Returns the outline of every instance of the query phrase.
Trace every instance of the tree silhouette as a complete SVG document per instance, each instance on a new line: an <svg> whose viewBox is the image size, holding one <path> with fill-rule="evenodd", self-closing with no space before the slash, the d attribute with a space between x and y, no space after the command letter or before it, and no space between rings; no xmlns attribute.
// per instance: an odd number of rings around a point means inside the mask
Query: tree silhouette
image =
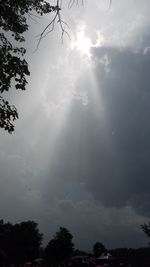
<svg viewBox="0 0 150 267"><path fill-rule="evenodd" d="M145 234L146 234L149 239L150 237L150 223L149 221L146 225L146 223L142 225L141 224L141 228Z"/></svg>
<svg viewBox="0 0 150 267"><path fill-rule="evenodd" d="M33 221L28 221L19 223L14 225L10 223L5 223L2 219L0 222L0 250L4 251L6 253L9 263L17 263L15 264L26 262L24 261L28 261L35 260L39 255L40 247L42 239L42 235L43 234L39 233L38 226L38 224Z"/></svg>
<svg viewBox="0 0 150 267"><path fill-rule="evenodd" d="M74 246L73 242L72 244L72 239L73 237L71 233L65 228L61 226L58 232L57 231L53 239L52 238L45 249L45 252L44 252L46 260L47 260L53 263L60 263L63 261L72 254Z"/></svg>
<svg viewBox="0 0 150 267"><path fill-rule="evenodd" d="M93 246L93 253L96 258L101 256L103 253L107 252L107 250L103 244L99 242L96 242Z"/></svg>
<svg viewBox="0 0 150 267"><path fill-rule="evenodd" d="M5 266L6 258L6 253L5 255L4 251L0 250L0 267L1 267Z"/></svg>
<svg viewBox="0 0 150 267"><path fill-rule="evenodd" d="M1 30L0 37L0 127L10 133L14 132L14 120L18 119L18 114L17 110L15 106L9 104L8 100L4 99L2 94L8 92L12 85L18 90L26 90L27 78L30 74L28 67L28 64L24 57L27 50L21 45L25 40L23 33L24 34L29 28L27 21L28 17L34 20L37 15L42 16L45 14L54 13L54 18L50 22L44 29L39 36L39 40L37 46L39 46L41 39L54 29L55 23L59 23L61 29L62 35L66 32L65 29L66 24L61 18L61 10L62 0L54 0L52 6L49 1L41 0L12 0L6 0L4 1L0 0L0 26ZM74 0L69 2L71 5L76 1Z"/></svg>

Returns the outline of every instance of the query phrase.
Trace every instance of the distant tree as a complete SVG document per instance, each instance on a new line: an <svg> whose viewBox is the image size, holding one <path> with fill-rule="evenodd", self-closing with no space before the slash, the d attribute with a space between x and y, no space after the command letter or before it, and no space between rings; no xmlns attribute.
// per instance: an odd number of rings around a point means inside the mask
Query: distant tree
<svg viewBox="0 0 150 267"><path fill-rule="evenodd" d="M1 219L0 224L0 250L1 250L5 251L8 259L10 263L22 263L26 261L31 261L35 259L39 256L40 247L42 239L42 235L43 234L39 233L38 226L38 224L33 221L28 221L19 223L14 225L10 223L4 223Z"/></svg>
<svg viewBox="0 0 150 267"><path fill-rule="evenodd" d="M92 256L92 254L78 249L75 249L73 252L73 256Z"/></svg>
<svg viewBox="0 0 150 267"><path fill-rule="evenodd" d="M19 224L14 225L14 233L16 241L16 245L20 250L20 252L23 256L24 260L28 261L29 259L30 261L35 259L39 256L40 248L42 240L42 234L39 232L38 225L36 222L32 221L25 221L27 222L22 222Z"/></svg>
<svg viewBox="0 0 150 267"><path fill-rule="evenodd" d="M138 249L130 248L119 248L111 250L110 249L110 254L121 263L124 263L123 266L127 266L142 267L150 266L150 247L144 247L142 248L136 248Z"/></svg>
<svg viewBox="0 0 150 267"><path fill-rule="evenodd" d="M93 253L95 257L100 257L103 253L107 252L107 250L103 244L99 242L96 242L93 246Z"/></svg>
<svg viewBox="0 0 150 267"><path fill-rule="evenodd" d="M73 238L72 234L65 228L64 227L60 227L59 231L55 234L54 238L50 240L50 241L45 249L44 256L45 254L45 259L53 263L60 263L70 256L73 253L74 245L72 242L72 238Z"/></svg>
<svg viewBox="0 0 150 267"><path fill-rule="evenodd" d="M6 263L6 255L4 251L0 250L0 267L4 267Z"/></svg>
<svg viewBox="0 0 150 267"><path fill-rule="evenodd" d="M150 237L150 223L149 221L146 225L146 223L142 225L141 224L141 228L145 234L146 234L149 239Z"/></svg>
<svg viewBox="0 0 150 267"><path fill-rule="evenodd" d="M4 223L4 221L2 220L0 220L0 250L7 252L9 251L12 246L13 248L13 237L12 239L13 231L13 225L10 223Z"/></svg>

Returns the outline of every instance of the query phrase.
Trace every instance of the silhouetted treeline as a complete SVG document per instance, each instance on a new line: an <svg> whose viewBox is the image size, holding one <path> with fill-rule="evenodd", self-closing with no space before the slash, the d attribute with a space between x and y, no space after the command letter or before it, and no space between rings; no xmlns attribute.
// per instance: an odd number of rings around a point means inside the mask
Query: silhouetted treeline
<svg viewBox="0 0 150 267"><path fill-rule="evenodd" d="M5 260L5 266L13 264L15 266L23 266L25 262L30 262L33 264L35 264L37 258L42 257L48 265L57 266L67 260L72 254L74 250L74 245L72 241L73 236L65 227L61 227L51 239L45 249L41 247L43 235L39 231L37 222L31 221L27 221L15 224L9 223L11 222L4 223L4 221L0 220L0 267L3 266L1 262Z"/></svg>
<svg viewBox="0 0 150 267"><path fill-rule="evenodd" d="M130 249L125 248L121 248L115 249L110 251L111 255L118 259L121 262L125 263L126 265L130 265L134 267L150 267L150 247L145 247L147 248L140 248L136 249L128 248Z"/></svg>
<svg viewBox="0 0 150 267"><path fill-rule="evenodd" d="M43 235L39 231L37 222L31 221L26 221L14 224L8 222L6 223L2 220L0 220L0 266L11 266L12 263L16 267L23 266L25 262L30 262L36 266L37 258L41 258L44 263L43 267L47 266L50 267L65 266L71 267L75 266L79 267L79 265L72 264L77 260L83 261L81 265L82 267L89 266L96 267L96 260L101 259L108 253L118 264L123 263L122 267L123 266L142 267L150 267L150 247L145 248L133 249L121 248L115 249L108 251L102 243L98 241L93 246L93 254L89 254L83 251L80 251L74 248L74 245L72 241L73 237L69 230L61 226L58 231L51 238L47 245L44 249L41 247L42 243ZM5 261L5 265L1 263Z"/></svg>
<svg viewBox="0 0 150 267"><path fill-rule="evenodd" d="M57 266L64 262L66 262L68 259L73 253L74 249L74 245L72 241L73 237L71 233L65 228L64 227L60 227L59 231L57 231L53 238L50 240L44 251L44 256L45 260L53 265Z"/></svg>
<svg viewBox="0 0 150 267"><path fill-rule="evenodd" d="M32 261L36 259L39 255L41 242L42 242L42 235L39 231L38 228L38 224L33 221L21 222L22 223L13 224L9 222L5 224L3 220L0 220L0 250L4 252L6 254L7 258L7 264L12 264L10 263L17 264L17 265L23 263L27 261Z"/></svg>

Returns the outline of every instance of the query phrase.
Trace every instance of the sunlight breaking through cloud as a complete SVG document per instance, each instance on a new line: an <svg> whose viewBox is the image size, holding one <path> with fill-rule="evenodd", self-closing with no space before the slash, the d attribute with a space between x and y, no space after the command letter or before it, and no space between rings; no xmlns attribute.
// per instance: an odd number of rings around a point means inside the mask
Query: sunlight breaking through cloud
<svg viewBox="0 0 150 267"><path fill-rule="evenodd" d="M95 38L94 42L87 32L87 27L84 23L83 25L79 25L77 28L75 36L71 43L71 50L76 50L80 52L81 56L84 56L90 59L92 55L91 52L91 48L102 46L104 43L104 36L99 32L101 31L96 30L95 32L96 40Z"/></svg>

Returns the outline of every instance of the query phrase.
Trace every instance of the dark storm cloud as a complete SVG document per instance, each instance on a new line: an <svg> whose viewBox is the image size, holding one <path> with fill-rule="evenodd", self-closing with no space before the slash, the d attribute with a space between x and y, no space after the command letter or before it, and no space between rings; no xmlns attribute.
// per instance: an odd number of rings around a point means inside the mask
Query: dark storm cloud
<svg viewBox="0 0 150 267"><path fill-rule="evenodd" d="M76 12L67 9L73 22L71 29L75 28L80 31L85 21L85 35L95 44L99 33L108 45L107 47L93 48L91 62L80 51L70 50L70 42L60 45L57 34L46 38L42 41L38 51L31 56L31 52L35 49L36 39L31 43L32 38L28 37L27 46L30 47L28 55L31 73L29 81L29 89L24 94L10 95L11 100L18 108L20 114L15 133L9 137L6 133L1 133L0 150L0 204L1 218L15 222L32 219L38 222L40 231L44 233L44 246L61 226L67 227L73 235L76 248L91 251L93 244L97 241L103 242L108 249L114 247L138 247L147 245L148 241L140 229L140 225L149 220L150 212L149 176L150 138L150 64L149 7L149 0L126 1L114 2L109 12L101 11L106 10L105 1L95 0L87 3L81 10L78 6ZM133 47L127 49L119 48L119 45ZM38 35L41 30L35 26ZM77 15L78 12L85 13ZM31 30L31 35L35 32Z"/></svg>
<svg viewBox="0 0 150 267"><path fill-rule="evenodd" d="M144 54L144 48L137 52L133 52L132 50L107 47L93 49L94 75L96 80L98 97L101 101L103 108L95 106L100 104L100 102L92 102L92 95L93 85L86 71L79 80L77 86L81 90L86 88L88 92L89 102L88 106L82 106L80 102L75 100L68 122L69 126L64 133L57 156L57 164L51 168L51 173L53 177L57 177L66 181L70 180L83 183L86 189L94 196L95 200L107 207L113 207L117 208L121 207L130 206L134 208L137 213L149 216L150 200L149 188L150 186L150 166L149 162L150 154L150 77L149 73L150 67L150 53ZM99 110L99 114L96 114L95 110Z"/></svg>
<svg viewBox="0 0 150 267"><path fill-rule="evenodd" d="M100 89L100 93L106 108L106 118L109 128L105 130L109 135L112 130L111 142L113 145L114 152L107 153L107 158L103 160L98 169L99 179L96 179L94 183L90 180L90 188L93 188L93 191L97 199L101 200L105 205L112 206L118 206L131 205L139 212L149 215L149 210L150 196L149 192L150 180L149 181L150 169L149 159L150 153L150 104L150 80L149 76L150 62L150 54L143 55L143 50L135 53L129 50L124 50L120 51L116 49L106 48L94 50L96 58L100 58L107 54L110 63L109 66L109 71L103 81L102 89ZM96 65L96 75L98 81L99 79L99 72L102 62ZM100 149L97 155L101 155ZM109 198L106 197L107 191ZM98 187L101 191L97 190Z"/></svg>

